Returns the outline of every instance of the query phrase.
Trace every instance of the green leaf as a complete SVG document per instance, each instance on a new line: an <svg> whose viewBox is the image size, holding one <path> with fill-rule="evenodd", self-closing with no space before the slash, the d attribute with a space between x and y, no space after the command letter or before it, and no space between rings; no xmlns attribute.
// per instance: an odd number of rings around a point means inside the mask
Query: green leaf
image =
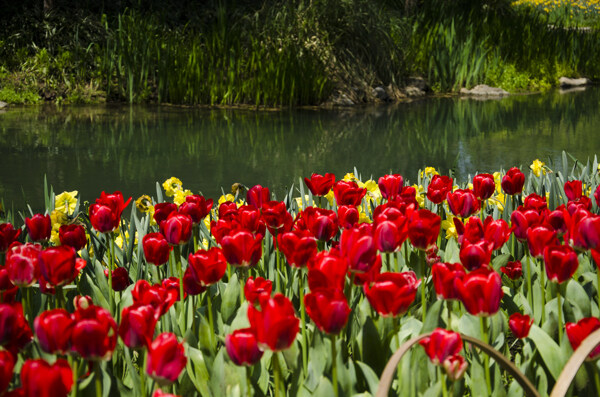
<svg viewBox="0 0 600 397"><path fill-rule="evenodd" d="M314 397L330 397L334 395L335 395L333 387L331 383L326 377L322 376L320 380L319 385L313 394Z"/></svg>
<svg viewBox="0 0 600 397"><path fill-rule="evenodd" d="M221 305L221 315L223 322L228 324L235 313L239 302L239 297L241 289L238 281L237 274L233 274L227 285L223 294Z"/></svg>
<svg viewBox="0 0 600 397"><path fill-rule="evenodd" d="M568 358L564 356L560 348L554 340L540 328L534 324L530 330L529 337L534 343L551 375L556 380L560 374Z"/></svg>
<svg viewBox="0 0 600 397"><path fill-rule="evenodd" d="M572 281L567 282L566 291L566 301L568 304L572 304L578 307L583 317L591 317L591 301L588 295L585 290L580 283L570 280Z"/></svg>
<svg viewBox="0 0 600 397"><path fill-rule="evenodd" d="M362 362L358 361L356 363L361 370L363 375L365 378L369 387L369 391L374 395L376 394L379 383L379 378L373 370L366 364Z"/></svg>
<svg viewBox="0 0 600 397"><path fill-rule="evenodd" d="M425 320L421 330L421 334L427 333L432 331L438 327L440 322L440 316L441 310L443 306L443 301L438 299L435 303L428 308Z"/></svg>

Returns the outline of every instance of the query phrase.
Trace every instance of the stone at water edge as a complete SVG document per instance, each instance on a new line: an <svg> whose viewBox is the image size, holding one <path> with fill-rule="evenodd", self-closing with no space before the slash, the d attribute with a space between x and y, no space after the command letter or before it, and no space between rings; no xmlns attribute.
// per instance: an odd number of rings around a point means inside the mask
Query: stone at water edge
<svg viewBox="0 0 600 397"><path fill-rule="evenodd" d="M564 76L559 78L559 86L563 88L572 87L577 87L589 85L592 82L587 78L572 78L564 77Z"/></svg>
<svg viewBox="0 0 600 397"><path fill-rule="evenodd" d="M476 86L470 90L466 88L461 88L460 93L464 95L485 96L506 96L510 93L501 88L495 87L491 87L485 84L481 84Z"/></svg>
<svg viewBox="0 0 600 397"><path fill-rule="evenodd" d="M8 107L9 104L5 102L1 101L0 102L0 109L4 109L4 108Z"/></svg>

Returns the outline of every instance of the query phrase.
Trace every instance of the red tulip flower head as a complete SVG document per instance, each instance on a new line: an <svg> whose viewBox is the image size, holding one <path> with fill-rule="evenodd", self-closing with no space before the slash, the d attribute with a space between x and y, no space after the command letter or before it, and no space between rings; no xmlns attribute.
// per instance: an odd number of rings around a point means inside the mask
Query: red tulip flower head
<svg viewBox="0 0 600 397"><path fill-rule="evenodd" d="M232 334L228 334L225 339L225 344L226 350L229 356L234 363L239 366L245 365L246 366L252 366L260 360L264 352L259 348L257 339L254 331L250 328L235 330Z"/></svg>
<svg viewBox="0 0 600 397"><path fill-rule="evenodd" d="M125 290L131 283L127 269L123 267L116 267L112 272L112 289L117 292ZM104 271L105 277L109 278L108 277L109 271L110 270L106 269Z"/></svg>
<svg viewBox="0 0 600 397"><path fill-rule="evenodd" d="M117 325L108 310L98 306L90 305L86 308L81 306L74 312L73 316L75 323L71 340L73 349L82 357L89 360L110 360L117 343Z"/></svg>
<svg viewBox="0 0 600 397"><path fill-rule="evenodd" d="M177 212L172 212L165 221L160 223L160 230L169 244L174 245L184 244L191 238L192 232L192 218L188 215Z"/></svg>
<svg viewBox="0 0 600 397"><path fill-rule="evenodd" d="M500 270L505 274L512 280L514 280L518 279L523 276L522 265L520 261L509 261L506 265L501 267Z"/></svg>
<svg viewBox="0 0 600 397"><path fill-rule="evenodd" d="M368 224L361 224L363 225L350 229L345 229L342 233L340 241L341 254L349 260L349 271L359 273L366 273L372 268L376 261L378 256L377 251L372 234L371 226Z"/></svg>
<svg viewBox="0 0 600 397"><path fill-rule="evenodd" d="M8 272L8 277L11 283L20 287L28 287L35 283L40 276L39 257L42 247L38 244L27 243L25 244L12 245L6 254L6 261L5 266Z"/></svg>
<svg viewBox="0 0 600 397"><path fill-rule="evenodd" d="M432 264L432 279L437 296L440 299L445 299L449 300L454 299L458 299L457 293L454 287L454 279L464 276L466 272L463 266L459 263L445 263L440 262Z"/></svg>
<svg viewBox="0 0 600 397"><path fill-rule="evenodd" d="M121 192L117 191L112 194L107 194L103 191L99 199L96 199L96 203L89 206L89 214L91 224L98 232L103 233L110 232L117 228L120 222L122 213L123 211L131 201L131 197L125 202Z"/></svg>
<svg viewBox="0 0 600 397"><path fill-rule="evenodd" d="M227 261L223 253L221 248L213 247L208 250L199 249L195 254L190 254L188 258L188 265L195 281L202 286L207 286L217 283L225 274L227 267Z"/></svg>
<svg viewBox="0 0 600 397"><path fill-rule="evenodd" d="M46 241L50 238L52 227L51 220L49 215L36 214L29 218L25 218L25 224L29 235L32 240L41 242Z"/></svg>
<svg viewBox="0 0 600 397"><path fill-rule="evenodd" d="M512 212L511 217L511 222L515 237L521 241L525 241L527 238L527 231L531 228L542 225L544 218L537 210L529 209L520 206Z"/></svg>
<svg viewBox="0 0 600 397"><path fill-rule="evenodd" d="M525 198L524 203L524 209L532 209L537 211L541 213L548 210L548 207L547 203L546 198L539 195L535 193L532 193Z"/></svg>
<svg viewBox="0 0 600 397"><path fill-rule="evenodd" d="M485 240L482 240L476 243L472 243L466 240L464 240L459 253L460 261L467 270L471 271L481 267L490 263L491 259L493 244Z"/></svg>
<svg viewBox="0 0 600 397"><path fill-rule="evenodd" d="M343 290L348 269L348 261L344 259L336 249L329 251L322 251L316 254L308 263L308 282L310 290L315 290L321 288L335 288Z"/></svg>
<svg viewBox="0 0 600 397"><path fill-rule="evenodd" d="M507 171L506 175L504 175L501 181L501 185L502 189L506 194L510 195L521 194L522 192L525 179L525 175L518 168L514 167Z"/></svg>
<svg viewBox="0 0 600 397"><path fill-rule="evenodd" d="M34 324L35 333L42 349L47 352L53 354L59 353L64 355L68 353L71 347L71 337L75 323L70 313L63 309L54 309L43 312L35 319Z"/></svg>
<svg viewBox="0 0 600 397"><path fill-rule="evenodd" d="M145 257L147 262L159 266L163 264L168 262L170 252L172 248L169 244L164 236L160 233L155 232L147 234L143 237L142 243Z"/></svg>
<svg viewBox="0 0 600 397"><path fill-rule="evenodd" d="M480 208L479 202L476 197L472 190L468 189L459 189L454 192L448 192L447 197L448 205L450 209L455 216L459 216L463 218L469 217L469 216L478 212Z"/></svg>
<svg viewBox="0 0 600 397"><path fill-rule="evenodd" d="M183 289L185 294L193 296L198 295L206 291L207 287L202 285L197 282L192 274L191 269L189 265L184 272L183 281Z"/></svg>
<svg viewBox="0 0 600 397"><path fill-rule="evenodd" d="M530 316L519 313L515 313L510 316L509 321L509 327L511 331L515 337L520 339L525 338L528 336L530 329L534 321Z"/></svg>
<svg viewBox="0 0 600 397"><path fill-rule="evenodd" d="M59 237L61 245L67 245L73 247L77 251L81 250L87 244L87 240L85 230L82 225L74 224L64 225L60 226L59 231Z"/></svg>
<svg viewBox="0 0 600 397"><path fill-rule="evenodd" d="M544 250L544 259L546 270L549 280L560 284L570 279L578 268L578 259L577 254L569 245L558 245L556 244L547 246Z"/></svg>
<svg viewBox="0 0 600 397"><path fill-rule="evenodd" d="M403 177L398 174L393 174L391 175L386 175L379 178L378 182L378 186L380 190L382 197L388 201L392 201L396 199L400 194L402 190L403 186Z"/></svg>
<svg viewBox="0 0 600 397"><path fill-rule="evenodd" d="M155 316L158 318L167 312L172 305L179 300L179 286L169 288L161 284L152 285L146 280L138 280L131 292L132 292L133 303L138 303L142 305L151 305L155 310Z"/></svg>
<svg viewBox="0 0 600 397"><path fill-rule="evenodd" d="M176 204L168 202L163 202L161 203L157 203L154 207L154 213L153 217L157 224L159 225L168 218L171 213L177 212L178 208Z"/></svg>
<svg viewBox="0 0 600 397"><path fill-rule="evenodd" d="M260 185L255 185L247 191L246 200L248 204L260 209L262 208L263 203L270 201L271 197L269 189Z"/></svg>
<svg viewBox="0 0 600 397"><path fill-rule="evenodd" d="M462 378L462 377L466 371L468 364L463 356L457 354L447 358L443 361L442 365L448 377L452 381L456 381Z"/></svg>
<svg viewBox="0 0 600 397"><path fill-rule="evenodd" d="M494 314L499 310L501 300L503 295L501 278L499 274L492 270L486 267L482 267L465 275L461 278L454 279L454 285L459 298L462 302L469 313L478 316L489 316Z"/></svg>
<svg viewBox="0 0 600 397"><path fill-rule="evenodd" d="M239 229L231 232L221 240L222 250L227 262L233 266L240 267L247 267L256 265L262 256L262 242L263 236L259 234L255 235L243 229Z"/></svg>
<svg viewBox="0 0 600 397"><path fill-rule="evenodd" d="M581 343L591 334L595 331L600 328L600 319L592 317L582 319L576 323L567 323L565 327L567 335L573 350L577 350ZM600 355L600 346L598 346L588 355L588 360L596 360Z"/></svg>
<svg viewBox="0 0 600 397"><path fill-rule="evenodd" d="M473 191L477 199L481 200L485 200L491 197L495 191L495 183L493 175L485 173L476 175L473 179Z"/></svg>
<svg viewBox="0 0 600 397"><path fill-rule="evenodd" d="M17 240L21 233L20 229L15 230L12 224L8 223L0 223L0 253L6 252L10 245Z"/></svg>
<svg viewBox="0 0 600 397"><path fill-rule="evenodd" d="M317 289L308 294L304 297L304 301L307 313L319 329L323 332L330 334L338 334L346 324L351 311L346 298L340 289Z"/></svg>
<svg viewBox="0 0 600 397"><path fill-rule="evenodd" d="M594 193L594 197L597 205L600 206L600 184L596 189Z"/></svg>
<svg viewBox="0 0 600 397"><path fill-rule="evenodd" d="M413 302L416 296L417 289L421 281L417 279L415 273L411 271L402 273L382 273L376 276L372 284L364 284L364 291L372 307L382 316L397 316L405 313Z"/></svg>
<svg viewBox="0 0 600 397"><path fill-rule="evenodd" d="M300 222L300 227L303 227L310 231L313 236L318 240L323 241L329 241L338 233L338 219L336 214L333 210L322 209L315 207L307 207L301 214L299 222Z"/></svg>
<svg viewBox="0 0 600 397"><path fill-rule="evenodd" d="M284 227L286 222L286 218L290 216L286 208L285 203L278 201L268 201L262 203L262 218L272 234L275 235Z"/></svg>
<svg viewBox="0 0 600 397"><path fill-rule="evenodd" d="M512 230L509 226L507 222L503 219L493 220L491 216L488 216L484 222L484 239L489 242L493 244L492 250L498 250L509 240Z"/></svg>
<svg viewBox="0 0 600 397"><path fill-rule="evenodd" d="M278 235L278 246L281 252L284 254L287 261L291 266L299 268L305 267L312 256L316 255L317 251L317 242L310 232L305 230L296 230L289 232Z"/></svg>
<svg viewBox="0 0 600 397"><path fill-rule="evenodd" d="M404 222L399 226L398 223L386 219L380 221L377 219L374 232L374 240L377 250L383 252L395 252L407 238L406 218L403 218Z"/></svg>
<svg viewBox="0 0 600 397"><path fill-rule="evenodd" d="M6 391L12 380L15 361L14 357L10 352L6 350L2 350L0 353L0 396Z"/></svg>
<svg viewBox="0 0 600 397"><path fill-rule="evenodd" d="M272 298L262 295L259 297L260 305L260 310L250 305L247 313L251 328L255 331L258 342L262 349L268 348L274 351L280 351L289 348L295 339L299 329L299 319L295 316L294 308L290 300L282 294L277 294Z"/></svg>
<svg viewBox="0 0 600 397"><path fill-rule="evenodd" d="M438 328L432 332L431 335L419 341L419 344L424 347L426 353L434 365L439 365L447 359L447 358L458 354L462 348L462 339L459 333Z"/></svg>
<svg viewBox="0 0 600 397"><path fill-rule="evenodd" d="M418 249L426 250L436 243L440 231L441 223L441 218L436 214L426 209L414 211L409 221L408 228L408 236L413 246Z"/></svg>
<svg viewBox="0 0 600 397"><path fill-rule="evenodd" d="M23 314L23 310L20 303L14 304L0 304L0 345L11 352L15 358L20 350L28 344L33 338L31 330Z"/></svg>
<svg viewBox="0 0 600 397"><path fill-rule="evenodd" d="M580 220L574 226L574 232L571 237L574 246L585 250L590 249L595 249L600 247L600 216L594 215L589 215Z"/></svg>
<svg viewBox="0 0 600 397"><path fill-rule="evenodd" d="M313 195L318 196L323 196L327 195L333 186L335 182L335 175L331 173L327 173L323 176L318 174L313 173L310 179L305 177L304 180L307 186Z"/></svg>
<svg viewBox="0 0 600 397"><path fill-rule="evenodd" d="M67 246L49 247L39 254L39 262L41 274L47 282L55 286L61 286L71 283L78 276L80 271L86 264L85 260L77 258L74 248Z"/></svg>
<svg viewBox="0 0 600 397"><path fill-rule="evenodd" d="M357 206L361 204L363 197L366 195L367 189L359 187L357 183L353 181L346 181L342 180L337 182L333 185L333 189L336 202L338 206L345 205Z"/></svg>
<svg viewBox="0 0 600 397"><path fill-rule="evenodd" d="M186 201L180 205L179 212L188 215L192 218L193 224L199 224L209 213L212 208L213 204L213 200L211 199L206 200L204 196L198 195L190 195L186 197Z"/></svg>
<svg viewBox="0 0 600 397"><path fill-rule="evenodd" d="M253 305L260 305L260 297L264 295L268 298L271 294L272 290L272 281L258 276L255 280L253 277L249 277L246 282L244 288L244 295L247 301L248 301Z"/></svg>
<svg viewBox="0 0 600 397"><path fill-rule="evenodd" d="M573 181L569 181L565 182L564 186L564 190L565 194L569 201L571 201L576 200L581 198L583 194L582 189L582 181L578 180L571 180Z"/></svg>
<svg viewBox="0 0 600 397"><path fill-rule="evenodd" d="M337 209L337 213L339 224L339 226L346 229L350 228L354 226L359 222L360 216L359 212L356 207L352 206L339 206Z"/></svg>
<svg viewBox="0 0 600 397"><path fill-rule="evenodd" d="M544 226L536 226L538 227L530 228L527 232L527 241L529 249L531 256L538 258L542 258L545 247L550 246L548 245L558 244L558 241L556 237L556 231L553 230Z"/></svg>
<svg viewBox="0 0 600 397"><path fill-rule="evenodd" d="M148 347L152 341L157 321L155 314L155 309L149 305L135 304L126 307L122 310L121 321L119 325L118 332L125 345L132 349Z"/></svg>
<svg viewBox="0 0 600 397"><path fill-rule="evenodd" d="M73 384L73 374L67 360L63 359L57 359L55 363L51 365L41 358L34 360L27 360L23 365L21 372L21 381L25 397L26 396L53 397L65 397L69 395Z"/></svg>
<svg viewBox="0 0 600 397"><path fill-rule="evenodd" d="M429 184L427 192L427 197L431 202L435 204L439 204L446 200L447 194L452 191L453 185L453 179L447 176L434 175Z"/></svg>
<svg viewBox="0 0 600 397"><path fill-rule="evenodd" d="M170 385L175 382L187 364L187 359L184 353L184 347L182 343L179 343L175 334L166 332L159 335L151 344L148 351L147 364L146 373L161 386Z"/></svg>

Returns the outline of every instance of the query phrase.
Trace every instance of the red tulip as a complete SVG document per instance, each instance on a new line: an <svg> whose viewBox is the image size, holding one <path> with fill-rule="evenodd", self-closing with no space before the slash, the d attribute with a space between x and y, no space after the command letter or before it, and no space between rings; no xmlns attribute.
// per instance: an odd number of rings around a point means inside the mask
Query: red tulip
<svg viewBox="0 0 600 397"><path fill-rule="evenodd" d="M181 397L170 393L164 392L160 388L156 388L152 396L153 397Z"/></svg>
<svg viewBox="0 0 600 397"><path fill-rule="evenodd" d="M361 204L363 197L366 195L367 189L363 188L360 188L356 182L340 180L333 185L333 189L336 202L338 206L345 205L357 206Z"/></svg>
<svg viewBox="0 0 600 397"><path fill-rule="evenodd" d="M54 309L45 311L35 318L34 325L35 333L42 349L47 352L54 354L58 353L63 355L69 352L71 345L71 337L75 323L70 313L63 309Z"/></svg>
<svg viewBox="0 0 600 397"><path fill-rule="evenodd" d="M178 302L180 299L180 279L176 277L175 278L174 276L163 279L161 283L162 287L166 290L168 295L174 297ZM185 300L185 290L184 293L184 297L183 297Z"/></svg>
<svg viewBox="0 0 600 397"><path fill-rule="evenodd" d="M581 343L591 334L595 331L600 328L600 319L592 317L582 319L576 323L567 323L565 327L567 335L573 350L577 350ZM588 359L590 360L594 360L600 356L600 344L589 354Z"/></svg>
<svg viewBox="0 0 600 397"><path fill-rule="evenodd" d="M10 245L17 240L21 232L20 228L15 230L12 224L8 223L0 223L0 253L6 252Z"/></svg>
<svg viewBox="0 0 600 397"><path fill-rule="evenodd" d="M422 209L414 212L409 220L408 229L408 236L413 246L418 249L427 250L432 245L436 243L439 234L441 223L441 218L437 215L426 209Z"/></svg>
<svg viewBox="0 0 600 397"><path fill-rule="evenodd" d="M207 250L200 249L194 254L190 254L188 258L188 266L195 281L202 286L207 286L217 283L224 275L227 269L227 262L221 248L213 247L207 251Z"/></svg>
<svg viewBox="0 0 600 397"><path fill-rule="evenodd" d="M253 306L249 306L247 313L251 328L256 332L256 336L259 344L263 349L268 347L273 351L280 351L289 348L295 339L299 329L299 319L295 316L294 307L288 298L280 293L271 298L264 296L260 296L260 311Z"/></svg>
<svg viewBox="0 0 600 397"><path fill-rule="evenodd" d="M472 271L490 263L491 259L493 244L485 240L482 240L476 243L471 243L465 240L461 247L459 255L461 263L467 270Z"/></svg>
<svg viewBox="0 0 600 397"><path fill-rule="evenodd" d="M278 233L280 229L284 227L286 219L286 213L289 217L289 214L286 208L285 203L278 201L268 201L262 203L262 218L268 227L270 232L274 235Z"/></svg>
<svg viewBox="0 0 600 397"><path fill-rule="evenodd" d="M246 366L252 366L260 360L263 354L263 351L259 349L256 336L251 328L235 330L232 334L228 334L225 339L225 344L226 350L229 356L234 363L239 366L245 365Z"/></svg>
<svg viewBox="0 0 600 397"><path fill-rule="evenodd" d="M537 211L541 213L548 210L546 198L539 195L535 193L532 193L525 198L524 203L524 209L532 209Z"/></svg>
<svg viewBox="0 0 600 397"><path fill-rule="evenodd" d="M360 216L359 212L356 207L352 206L339 206L337 210L337 214L339 222L339 226L346 229L350 228L356 225L359 221Z"/></svg>
<svg viewBox="0 0 600 397"><path fill-rule="evenodd" d="M338 219L336 214L333 210L322 209L315 207L308 207L300 213L299 228L303 227L310 231L317 240L324 241L329 241L338 233Z"/></svg>
<svg viewBox="0 0 600 397"><path fill-rule="evenodd" d="M242 229L236 230L221 239L222 250L227 262L233 266L240 267L247 267L256 265L262 256L262 242L263 236L259 234L255 236L251 233Z"/></svg>
<svg viewBox="0 0 600 397"><path fill-rule="evenodd" d="M439 328L436 328L431 334L431 335L419 341L419 344L424 347L426 353L434 365L439 365L449 357L456 355L460 352L463 346L462 339L459 333Z"/></svg>
<svg viewBox="0 0 600 397"><path fill-rule="evenodd" d="M391 175L386 175L379 178L378 182L378 186L380 190L382 197L387 200L392 201L396 199L400 194L402 190L403 184L403 177L398 174L393 174Z"/></svg>
<svg viewBox="0 0 600 397"><path fill-rule="evenodd" d="M480 200L485 200L491 197L495 191L495 183L493 175L485 173L476 175L473 179L473 192L476 198Z"/></svg>
<svg viewBox="0 0 600 397"><path fill-rule="evenodd" d="M88 360L110 360L117 343L117 326L109 311L99 306L89 305L87 308L81 307L76 310L73 315L75 323L71 339L73 348L79 355Z"/></svg>
<svg viewBox="0 0 600 397"><path fill-rule="evenodd" d="M49 247L39 254L39 264L41 272L46 281L55 286L60 286L71 283L78 275L82 265L85 266L85 261L82 262L77 260L74 248L67 246Z"/></svg>
<svg viewBox="0 0 600 397"><path fill-rule="evenodd" d="M435 204L439 204L443 202L447 198L447 194L452 191L453 185L453 179L447 176L434 175L429 184L427 192L427 197L431 202Z"/></svg>
<svg viewBox="0 0 600 397"><path fill-rule="evenodd" d="M261 277L256 277L256 279L249 277L246 282L244 288L244 295L247 301L254 305L259 305L259 301L261 296L265 295L267 298L270 297L272 290L272 280L267 280Z"/></svg>
<svg viewBox="0 0 600 397"><path fill-rule="evenodd" d="M590 211L592 208L592 203L591 199L586 196L583 196L575 200L572 200L567 203L567 209L570 214L571 212L571 214L580 209L585 209L583 210Z"/></svg>
<svg viewBox="0 0 600 397"><path fill-rule="evenodd" d="M455 278L454 285L459 298L463 303L466 309L470 314L480 316L489 316L495 314L499 309L501 300L503 295L501 279L500 275L494 271L486 267L482 267L465 275L461 278Z"/></svg>
<svg viewBox="0 0 600 397"><path fill-rule="evenodd" d="M509 240L512 230L508 225L508 223L502 219L494 220L489 216L485 219L484 226L484 239L489 242L493 244L492 250L498 250Z"/></svg>
<svg viewBox="0 0 600 397"><path fill-rule="evenodd" d="M418 208L419 206L418 202L416 198L417 193L415 188L412 186L404 186L399 196L396 200L396 202L403 204L407 206L414 206L414 208Z"/></svg>
<svg viewBox="0 0 600 397"><path fill-rule="evenodd" d="M561 205L553 211L548 214L547 220L550 226L556 231L558 236L564 235L568 230L568 226L566 222L565 215L565 211L566 209L564 205Z"/></svg>
<svg viewBox="0 0 600 397"><path fill-rule="evenodd" d="M175 245L184 244L191 238L192 232L192 218L188 215L183 214L176 212L172 212L165 221L160 223L160 230L169 244Z"/></svg>
<svg viewBox="0 0 600 397"><path fill-rule="evenodd" d="M82 225L74 224L64 225L60 226L59 231L59 237L61 245L67 245L73 247L77 251L81 250L87 244L87 240L85 230Z"/></svg>
<svg viewBox="0 0 600 397"><path fill-rule="evenodd" d="M103 191L99 199L96 199L96 202L89 207L89 213L90 221L95 229L101 233L110 232L117 228L120 222L122 213L131 200L131 196L125 203L122 193L118 191L108 195Z"/></svg>
<svg viewBox="0 0 600 397"><path fill-rule="evenodd" d="M399 228L396 223L389 220L384 220L376 222L374 233L374 242L377 249L382 252L393 252L398 250L407 237L406 222L401 226ZM403 221L407 221L405 217Z"/></svg>
<svg viewBox="0 0 600 397"><path fill-rule="evenodd" d="M580 220L575 226L573 236L571 236L574 246L580 248L587 250L588 249L597 249L600 245L600 216L596 215L590 215Z"/></svg>
<svg viewBox="0 0 600 397"><path fill-rule="evenodd" d="M132 349L148 347L152 341L157 321L155 314L155 310L151 305L134 304L134 305L125 307L122 311L118 332L125 345Z"/></svg>
<svg viewBox="0 0 600 397"><path fill-rule="evenodd" d="M536 258L541 258L543 255L545 247L554 244L558 244L558 241L556 237L556 232L544 226L539 226L534 228L530 228L527 232L527 241L530 253L530 255Z"/></svg>
<svg viewBox="0 0 600 397"><path fill-rule="evenodd" d="M187 359L184 353L184 347L182 343L179 343L175 334L166 332L159 335L151 344L148 351L146 373L161 386L169 385L175 382L187 364Z"/></svg>
<svg viewBox="0 0 600 397"><path fill-rule="evenodd" d="M597 205L600 206L600 184L596 189L594 193L594 197Z"/></svg>
<svg viewBox="0 0 600 397"><path fill-rule="evenodd" d="M147 280L138 280L131 292L132 294L133 302L142 305L151 305L155 310L155 316L158 318L167 312L174 303L179 300L179 288L166 288L160 284L151 285Z"/></svg>
<svg viewBox="0 0 600 397"><path fill-rule="evenodd" d="M310 290L315 290L321 288L336 288L340 290L343 290L348 269L348 262L342 257L340 255L338 251L333 250L331 251L322 251L316 254L308 263L308 282Z"/></svg>
<svg viewBox="0 0 600 397"><path fill-rule="evenodd" d="M471 217L467 219L466 223L463 223L457 216L452 219L455 226L458 235L458 239L459 244L463 244L466 241L472 243L476 243L484 239L484 227L482 222L479 217Z"/></svg>
<svg viewBox="0 0 600 397"><path fill-rule="evenodd" d="M369 271L377 259L377 251L372 234L371 225L367 224L362 225L351 229L345 229L342 233L340 241L341 255L347 258L349 262L349 267L351 272L364 273Z"/></svg>
<svg viewBox="0 0 600 397"><path fill-rule="evenodd" d="M3 350L0 353L0 395L4 395L3 393L6 391L11 382L13 375L15 360L12 354L9 351Z"/></svg>
<svg viewBox="0 0 600 397"><path fill-rule="evenodd" d="M184 272L183 280L183 284L184 294L195 296L200 294L206 291L207 287L202 285L196 281L192 273L192 269L189 265Z"/></svg>
<svg viewBox="0 0 600 397"><path fill-rule="evenodd" d="M237 214L235 218L233 223L237 222L241 228L245 229L255 234L259 233L264 236L265 234L266 226L264 221L261 217L260 211L253 206L247 205L243 205L237 210ZM287 216L286 216L283 222L287 222ZM231 230L236 229L232 224ZM288 215L290 214L283 214Z"/></svg>
<svg viewBox="0 0 600 397"><path fill-rule="evenodd" d="M271 197L269 189L260 185L256 185L247 191L246 200L248 204L260 209L262 208L263 203L270 201Z"/></svg>
<svg viewBox="0 0 600 397"><path fill-rule="evenodd" d="M234 202L225 201L219 205L218 211L218 215L219 219L230 221L234 219L237 216L238 208L237 204ZM257 211L260 210L252 204L247 206Z"/></svg>
<svg viewBox="0 0 600 397"><path fill-rule="evenodd" d="M451 381L456 381L462 378L467 369L468 365L464 357L457 354L449 357L444 360L442 364L446 373L448 377Z"/></svg>
<svg viewBox="0 0 600 397"><path fill-rule="evenodd" d="M116 267L112 272L112 289L117 292L125 290L131 283L127 269L120 267ZM105 277L109 278L108 277L109 271L110 270L106 269L104 271Z"/></svg>
<svg viewBox="0 0 600 397"><path fill-rule="evenodd" d="M154 207L154 213L153 217L156 223L159 225L168 218L171 213L177 212L178 208L176 204L168 202L163 202L161 203L157 203Z"/></svg>
<svg viewBox="0 0 600 397"><path fill-rule="evenodd" d="M582 181L578 180L571 180L573 181L568 181L564 183L564 190L565 194L569 201L577 200L577 199L581 198L583 194L582 189Z"/></svg>
<svg viewBox="0 0 600 397"><path fill-rule="evenodd" d="M537 211L532 209L526 209L521 206L511 213L511 222L515 237L521 241L525 241L527 238L527 231L531 228L538 226L541 226L544 221L544 216Z"/></svg>
<svg viewBox="0 0 600 397"><path fill-rule="evenodd" d="M170 252L172 248L169 244L164 236L160 233L149 233L144 236L142 242L144 253L145 258L147 262L159 266L163 264L168 262Z"/></svg>
<svg viewBox="0 0 600 397"><path fill-rule="evenodd" d="M462 277L466 273L464 267L459 263L445 263L440 262L432 264L432 280L438 299L458 299L457 293L454 287L454 279Z"/></svg>
<svg viewBox="0 0 600 397"><path fill-rule="evenodd" d="M381 268L382 264L381 255L377 255L375 262L367 272L361 273L349 271L347 275L350 279L354 278L354 285L358 286L362 286L366 283L371 284L380 273L381 275Z"/></svg>
<svg viewBox="0 0 600 397"><path fill-rule="evenodd" d="M480 208L479 202L475 196L472 190L468 189L459 189L454 192L449 192L446 198L450 209L454 215L459 216L464 218L478 212Z"/></svg>
<svg viewBox="0 0 600 397"><path fill-rule="evenodd" d="M25 396L48 397L65 397L69 395L73 384L73 374L68 362L64 359L57 359L54 364L50 365L44 359L37 359L35 360L27 360L23 365L21 372L21 381Z"/></svg>
<svg viewBox="0 0 600 397"><path fill-rule="evenodd" d="M507 171L506 175L502 178L501 182L501 186L504 192L509 195L521 194L524 184L525 176L518 168L514 167Z"/></svg>
<svg viewBox="0 0 600 397"><path fill-rule="evenodd" d="M294 231L285 233L278 235L278 246L281 252L284 254L287 261L291 266L299 268L306 266L310 258L317 254L317 242L310 232L305 230L296 230Z"/></svg>
<svg viewBox="0 0 600 397"><path fill-rule="evenodd" d="M20 303L16 303L11 305L5 303L0 305L0 345L11 352L16 357L19 351L29 343L33 338L31 330L23 314L23 310Z"/></svg>
<svg viewBox="0 0 600 397"><path fill-rule="evenodd" d="M8 273L8 277L13 284L22 287L28 287L35 283L40 277L39 257L42 247L38 244L27 243L27 244L12 245L6 254L6 263L5 265Z"/></svg>
<svg viewBox="0 0 600 397"><path fill-rule="evenodd" d="M330 334L337 334L343 329L346 324L351 311L346 298L342 291L338 289L317 289L308 294L304 298L306 312L316 325L321 331Z"/></svg>
<svg viewBox="0 0 600 397"><path fill-rule="evenodd" d="M560 284L570 279L578 268L578 260L576 252L568 245L556 245L550 245L545 248L543 254L546 270L549 280Z"/></svg>
<svg viewBox="0 0 600 397"><path fill-rule="evenodd" d="M520 261L509 261L506 266L502 266L500 269L503 273L507 275L511 280L515 280L521 277L522 277L523 272L522 271L522 265Z"/></svg>
<svg viewBox="0 0 600 397"><path fill-rule="evenodd" d="M25 223L28 233L30 237L33 241L46 241L50 238L52 227L51 220L49 215L36 214L29 218L25 218Z"/></svg>
<svg viewBox="0 0 600 397"><path fill-rule="evenodd" d="M402 273L382 273L375 277L374 281L370 284L365 284L363 288L371 306L382 316L397 316L405 313L413 302L415 298L418 287L421 281L417 279L415 273L411 271Z"/></svg>
<svg viewBox="0 0 600 397"><path fill-rule="evenodd" d="M206 200L203 196L199 195L190 195L186 197L186 201L180 205L178 212L191 216L193 224L199 224L209 213L213 205L213 199Z"/></svg>
<svg viewBox="0 0 600 397"><path fill-rule="evenodd" d="M335 175L331 173L327 173L323 176L318 174L313 173L310 179L305 177L304 180L307 186L313 195L318 196L325 196L330 191L332 187L335 182Z"/></svg>
<svg viewBox="0 0 600 397"><path fill-rule="evenodd" d="M509 321L509 327L515 337L520 339L525 338L528 336L531 327L534 321L534 319L527 315L524 315L520 313L515 313L510 316Z"/></svg>

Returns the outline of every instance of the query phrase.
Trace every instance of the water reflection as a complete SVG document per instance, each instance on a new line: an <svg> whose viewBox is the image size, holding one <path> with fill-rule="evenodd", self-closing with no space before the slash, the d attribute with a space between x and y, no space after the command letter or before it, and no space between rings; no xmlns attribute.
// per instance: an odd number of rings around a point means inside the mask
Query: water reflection
<svg viewBox="0 0 600 397"><path fill-rule="evenodd" d="M144 193L155 194L155 183L177 175L187 187L211 197L220 195L222 186L226 192L234 181L250 185L258 183L269 186L281 195L286 187L313 172L333 172L340 177L356 167L364 177L382 175L390 171L399 172L414 181L418 169L431 164L447 172L451 168L461 177L481 171L492 171L514 165L529 165L534 158L557 158L563 148L582 160L599 152L600 142L596 137L600 122L600 89L562 95L557 92L541 95L516 96L496 101L481 101L452 98L439 98L392 106L333 111L304 110L269 112L238 110L185 109L170 107L128 107L110 106L50 108L16 108L0 115L0 197L20 207L24 199L36 207L43 205L43 179L45 174L56 191L79 190L83 200L94 200L102 190L111 191L119 189L135 198Z"/></svg>

